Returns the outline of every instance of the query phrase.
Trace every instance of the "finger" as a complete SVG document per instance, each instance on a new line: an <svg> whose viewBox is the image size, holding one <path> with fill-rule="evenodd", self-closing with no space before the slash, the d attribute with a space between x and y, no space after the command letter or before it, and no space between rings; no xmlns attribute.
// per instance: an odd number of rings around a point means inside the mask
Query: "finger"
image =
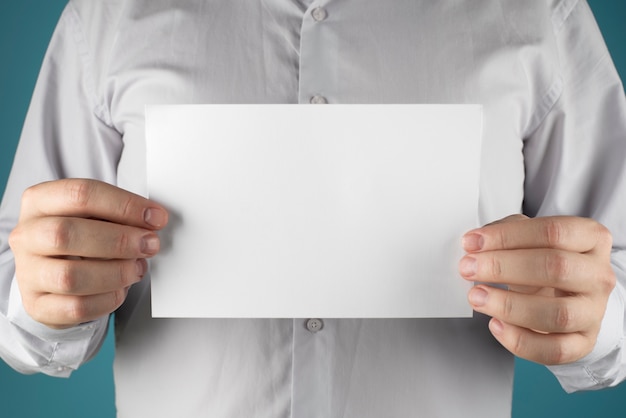
<svg viewBox="0 0 626 418"><path fill-rule="evenodd" d="M575 217L541 217L543 218L522 219L512 222L503 222L490 224L468 232L463 238L463 246L466 252L472 252L532 248L551 248L583 253L598 249L605 251L610 250L612 241L609 231L603 226L592 219Z"/></svg>
<svg viewBox="0 0 626 418"><path fill-rule="evenodd" d="M60 217L46 217L31 220L18 226L12 235L11 240L11 248L27 248L32 253L48 256L76 256L90 258L121 259L133 259L151 257L159 251L160 243L158 235L153 231L91 219Z"/></svg>
<svg viewBox="0 0 626 418"><path fill-rule="evenodd" d="M522 214L513 214L500 219L494 221L484 226L491 225L493 225L510 222L514 222L524 220L531 219L527 216Z"/></svg>
<svg viewBox="0 0 626 418"><path fill-rule="evenodd" d="M100 181L84 179L66 179L38 184L28 189L24 193L22 199L22 219L47 216L64 216L103 219L114 223L134 226L147 229L161 229L167 224L168 216L167 211L159 205L138 195Z"/></svg>
<svg viewBox="0 0 626 418"><path fill-rule="evenodd" d="M612 271L609 264L605 263L590 255L551 249L524 249L522 250L495 251L471 253L463 257L459 264L459 272L465 279L480 282L515 285L550 287L571 292L583 293L597 290L606 281L607 288L611 287L609 282L612 275Z"/></svg>
<svg viewBox="0 0 626 418"><path fill-rule="evenodd" d="M579 360L591 352L595 343L595 336L578 333L561 334L563 333L544 334L503 322L493 318L489 324L490 330L494 336L505 348L518 357L545 365L554 365L570 363Z"/></svg>
<svg viewBox="0 0 626 418"><path fill-rule="evenodd" d="M468 299L474 310L496 318L506 323L529 329L552 333L569 333L588 330L601 322L603 311L593 312L593 305L589 299L582 296L550 297L538 295L530 295L482 285L478 285L470 290L468 294Z"/></svg>
<svg viewBox="0 0 626 418"><path fill-rule="evenodd" d="M30 298L23 298L24 307L31 317L36 321L53 328L64 328L95 320L103 316L108 315L113 312L123 304L128 292L128 288L101 294L86 296L76 296L49 294L43 294Z"/></svg>
<svg viewBox="0 0 626 418"><path fill-rule="evenodd" d="M34 293L50 293L64 295L75 295L82 296L106 293L126 288L141 280L147 270L147 263L145 259L119 260L92 260L88 259L76 260L41 257L33 257L31 261L30 269L31 273L36 279L25 283L18 274L17 278L20 282L21 287L29 288Z"/></svg>

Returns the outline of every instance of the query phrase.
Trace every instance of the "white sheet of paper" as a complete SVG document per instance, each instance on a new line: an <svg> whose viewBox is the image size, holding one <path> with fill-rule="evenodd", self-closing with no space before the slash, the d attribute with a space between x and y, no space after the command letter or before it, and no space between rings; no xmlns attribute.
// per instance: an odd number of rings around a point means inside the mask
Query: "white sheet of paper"
<svg viewBox="0 0 626 418"><path fill-rule="evenodd" d="M151 261L153 317L327 317L468 317L472 313L465 296L470 285L460 278L457 265L462 255L460 236L477 224L482 118L480 105L175 105L146 107L147 160L149 196L171 210L170 224L162 233L162 252Z"/></svg>

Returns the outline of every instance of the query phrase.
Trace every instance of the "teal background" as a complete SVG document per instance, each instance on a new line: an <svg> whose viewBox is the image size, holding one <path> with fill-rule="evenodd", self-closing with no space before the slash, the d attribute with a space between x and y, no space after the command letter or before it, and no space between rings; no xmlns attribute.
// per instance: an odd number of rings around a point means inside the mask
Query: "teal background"
<svg viewBox="0 0 626 418"><path fill-rule="evenodd" d="M0 127L0 190L4 188L23 121L41 61L51 34L66 0L0 0ZM16 373L0 360L0 417L9 418L54 417L73 418L110 418L115 416L112 364L114 348L112 329L99 355L72 375L71 379L57 379L42 375L25 376ZM513 410L513 418L596 417L626 417L626 384L614 389L568 395L563 392L554 377L542 366L519 360L516 364ZM622 79L626 81L626 0L589 0ZM477 399L476 402L489 402L489 399Z"/></svg>

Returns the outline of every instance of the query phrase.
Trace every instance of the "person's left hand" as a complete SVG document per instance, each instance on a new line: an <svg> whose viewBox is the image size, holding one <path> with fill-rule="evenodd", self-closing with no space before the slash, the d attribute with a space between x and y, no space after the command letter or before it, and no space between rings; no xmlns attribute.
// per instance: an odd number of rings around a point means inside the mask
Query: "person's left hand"
<svg viewBox="0 0 626 418"><path fill-rule="evenodd" d="M612 239L608 229L591 219L572 217L549 217L532 219L522 215L513 215L499 221L468 232L463 236L463 247L467 253L459 263L460 274L467 280L481 282L472 288L467 297L474 310L493 317L488 325L495 338L508 350L521 358L548 365L569 363L580 359L591 352L594 348L606 307L607 301L616 281L610 262ZM508 285L508 290L489 286L489 284Z"/></svg>

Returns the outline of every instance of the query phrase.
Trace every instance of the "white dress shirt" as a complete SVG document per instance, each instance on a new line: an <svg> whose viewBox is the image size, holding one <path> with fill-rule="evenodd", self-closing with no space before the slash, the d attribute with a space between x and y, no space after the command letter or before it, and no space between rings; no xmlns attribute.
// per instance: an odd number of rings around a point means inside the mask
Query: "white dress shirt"
<svg viewBox="0 0 626 418"><path fill-rule="evenodd" d="M480 189L480 219L483 224L520 211L532 216L562 214L592 217L607 226L614 235L613 265L619 281L610 299L598 341L592 353L577 363L551 368L567 391L607 387L623 380L626 370L623 345L626 254L626 105L623 88L585 0L437 0L254 0L75 0L65 8L44 61L0 211L0 355L17 370L65 377L96 352L106 332L107 317L67 330L52 330L33 321L23 310L7 238L18 219L21 192L29 186L47 180L71 177L98 178L139 194L146 194L144 118L145 104L210 103L476 103L484 105L484 129ZM275 319L151 319L149 278L132 288L126 303L115 313L116 337L115 380L118 417L448 417L463 416L502 417L510 415L514 359L490 335L484 315L469 319ZM186 186L191 192L202 191L201 181Z"/></svg>

